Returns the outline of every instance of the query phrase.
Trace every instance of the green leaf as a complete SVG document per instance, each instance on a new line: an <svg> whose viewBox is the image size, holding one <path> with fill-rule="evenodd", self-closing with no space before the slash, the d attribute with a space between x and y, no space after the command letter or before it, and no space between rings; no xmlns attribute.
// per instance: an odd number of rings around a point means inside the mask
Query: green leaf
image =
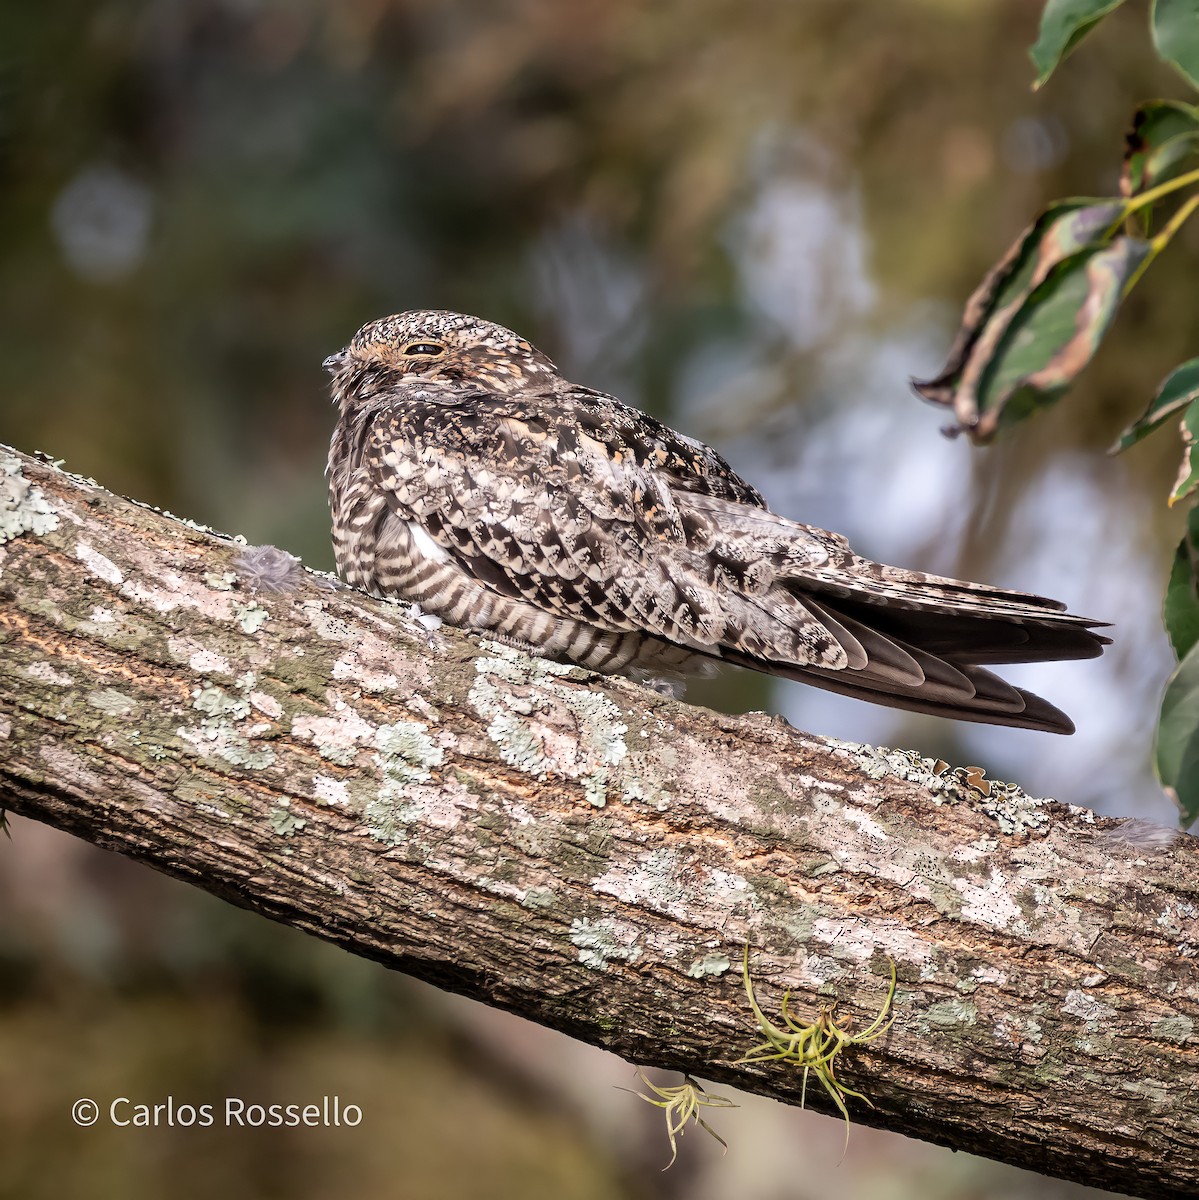
<svg viewBox="0 0 1199 1200"><path fill-rule="evenodd" d="M996 340L1001 336L1022 302L1048 275L1056 265L1089 246L1102 245L1125 209L1121 201L1074 197L1051 205L1022 233L967 300L961 324L943 368L936 377L923 381L912 380L912 388L925 399L958 410L957 397L972 364L987 359ZM964 426L974 412L970 407L958 415Z"/></svg>
<svg viewBox="0 0 1199 1200"><path fill-rule="evenodd" d="M1165 597L1163 612L1165 625L1177 658L1183 660L1199 639L1199 507L1193 507L1188 514L1187 531L1176 552Z"/></svg>
<svg viewBox="0 0 1199 1200"><path fill-rule="evenodd" d="M1184 454L1178 477L1167 503L1172 505L1189 495L1199 486L1199 414L1199 402L1195 402L1188 407L1183 417L1180 429L1184 445Z"/></svg>
<svg viewBox="0 0 1199 1200"><path fill-rule="evenodd" d="M1052 268L1086 248L1103 244L1110 229L1116 224L1124 210L1124 205L1118 200L1071 199L1052 206L1034 223L1035 240L1026 240L1014 269L996 290L993 308L1001 310L1026 296L1046 278Z"/></svg>
<svg viewBox="0 0 1199 1200"><path fill-rule="evenodd" d="M1029 53L1038 74L1033 86L1040 89L1059 64L1100 20L1119 6L1124 0L1047 0L1042 16L1037 42L1030 48Z"/></svg>
<svg viewBox="0 0 1199 1200"><path fill-rule="evenodd" d="M1134 114L1132 130L1126 137L1126 147L1120 187L1121 195L1131 197L1179 175L1199 158L1199 108L1182 102L1156 100L1143 103Z"/></svg>
<svg viewBox="0 0 1199 1200"><path fill-rule="evenodd" d="M1199 87L1199 0L1154 0L1151 11L1151 25L1153 40L1159 56L1174 67L1193 87Z"/></svg>
<svg viewBox="0 0 1199 1200"><path fill-rule="evenodd" d="M1127 284L1151 250L1147 242L1121 237L1108 247L1085 252L1060 265L1046 281L1026 299L982 371L975 399L977 417L970 433L976 441L986 441L1000 428L1026 418L1036 409L1056 400L1090 361L1113 320Z"/></svg>
<svg viewBox="0 0 1199 1200"><path fill-rule="evenodd" d="M958 432L965 431L978 445L989 441L1002 425L1010 425L1058 398L1090 360L1106 332L1126 290L1154 248L1144 240L1111 236L1126 208L1120 200L1083 202L1066 200L1052 207L1022 236L969 300L963 322L942 373L930 381L913 381L913 388L924 398L953 408Z"/></svg>
<svg viewBox="0 0 1199 1200"><path fill-rule="evenodd" d="M1137 443L1171 417L1181 413L1193 402L1199 399L1199 357L1188 361L1174 370L1162 384L1144 414L1124 431L1109 452L1113 454L1124 450Z"/></svg>
<svg viewBox="0 0 1199 1200"><path fill-rule="evenodd" d="M1180 807L1184 826L1190 825L1199 815L1199 646L1193 646L1169 680L1163 700L1156 741L1156 767L1160 781L1173 795Z"/></svg>

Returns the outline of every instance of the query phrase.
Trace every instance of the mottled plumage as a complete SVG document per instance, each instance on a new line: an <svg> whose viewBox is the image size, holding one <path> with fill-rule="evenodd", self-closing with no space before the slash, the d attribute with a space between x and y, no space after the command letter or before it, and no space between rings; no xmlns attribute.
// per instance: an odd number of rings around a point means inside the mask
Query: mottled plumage
<svg viewBox="0 0 1199 1200"><path fill-rule="evenodd" d="M854 554L843 537L780 517L715 451L603 393L569 383L530 343L500 326L455 313L418 310L363 326L345 350L327 360L339 413L328 464L335 554L346 580L379 595L405 598L448 621L525 644L537 653L600 671L667 676L695 672L722 660L877 702L962 719L1067 733L1074 727L1054 706L1001 680L981 664L1094 657L1108 640L1053 600L876 564Z"/></svg>

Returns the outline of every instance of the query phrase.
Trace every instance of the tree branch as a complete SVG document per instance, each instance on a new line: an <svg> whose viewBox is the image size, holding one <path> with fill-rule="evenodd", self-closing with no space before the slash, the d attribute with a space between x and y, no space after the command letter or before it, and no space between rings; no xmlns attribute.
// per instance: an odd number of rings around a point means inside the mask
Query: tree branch
<svg viewBox="0 0 1199 1200"><path fill-rule="evenodd" d="M59 827L351 950L624 1055L798 1103L803 1073L785 1063L740 1068L732 1062L761 1040L739 974L745 944L762 1008L777 1017L783 988L800 1014L838 997L861 1029L881 1007L893 958L899 973L895 1024L881 1040L847 1053L838 1073L877 1105L850 1101L854 1119L1053 1174L1143 1196L1193 1196L1199 1189L1199 854L1195 840L1111 821L919 758L811 737L760 714L726 717L447 630L431 634L402 607L384 604L297 569L293 591L253 594L246 581L270 576L236 543L119 498L41 462L0 449L0 806Z"/></svg>

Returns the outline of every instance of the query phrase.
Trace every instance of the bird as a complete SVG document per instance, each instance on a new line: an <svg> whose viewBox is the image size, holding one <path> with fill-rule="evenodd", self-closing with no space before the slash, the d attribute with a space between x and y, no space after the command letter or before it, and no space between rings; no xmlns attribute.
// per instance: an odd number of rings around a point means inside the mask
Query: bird
<svg viewBox="0 0 1199 1200"><path fill-rule="evenodd" d="M371 321L325 362L337 411L327 468L335 559L345 581L376 596L413 602L423 612L545 658L663 685L730 663L887 706L956 719L1066 734L1075 728L1061 709L989 671L994 665L1097 657L1111 639L1094 631L1104 623L1068 613L1064 605L1043 597L876 563L855 553L843 536L782 516L712 448L606 393L570 382L531 342L501 325L461 313L419 309Z"/></svg>

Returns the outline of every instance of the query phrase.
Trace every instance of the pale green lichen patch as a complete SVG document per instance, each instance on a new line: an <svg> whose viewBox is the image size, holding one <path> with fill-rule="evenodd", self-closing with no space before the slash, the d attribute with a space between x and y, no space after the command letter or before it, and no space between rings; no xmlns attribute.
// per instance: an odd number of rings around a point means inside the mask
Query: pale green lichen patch
<svg viewBox="0 0 1199 1200"><path fill-rule="evenodd" d="M475 661L476 677L468 698L487 723L488 735L507 764L540 780L552 775L579 782L589 803L603 808L616 777L616 770L627 756L626 727L620 708L604 694L576 686L573 681L588 678L576 668L534 658L497 642L483 643L492 653Z"/></svg>
<svg viewBox="0 0 1199 1200"><path fill-rule="evenodd" d="M1004 834L1013 835L1047 831L1052 821L1047 807L1055 802L1051 799L1032 797L1015 784L992 781L990 790L986 795L978 797L971 796L971 802L994 819Z"/></svg>
<svg viewBox="0 0 1199 1200"><path fill-rule="evenodd" d="M1120 1085L1123 1090L1144 1098L1155 1104L1167 1105L1172 1103L1171 1090L1168 1084L1159 1080L1146 1078L1133 1080L1121 1080Z"/></svg>
<svg viewBox="0 0 1199 1200"><path fill-rule="evenodd" d="M220 687L211 686L193 691L193 708L211 717L229 717L235 720L245 719L250 713L250 705L246 699L231 696Z"/></svg>
<svg viewBox="0 0 1199 1200"><path fill-rule="evenodd" d="M934 795L952 790L953 780L937 767L946 767L943 763L924 757L913 751L876 747L833 738L823 739L823 745L855 761L860 770L871 779L897 778L917 783ZM822 748L821 742L805 742L815 748Z"/></svg>
<svg viewBox="0 0 1199 1200"><path fill-rule="evenodd" d="M236 620L244 633L251 635L260 630L269 618L269 612L256 601L251 601L245 604L236 605L234 611Z"/></svg>
<svg viewBox="0 0 1199 1200"><path fill-rule="evenodd" d="M231 591L238 580L236 572L227 571L222 573L214 572L205 572L202 576L203 582L212 589L220 591Z"/></svg>
<svg viewBox="0 0 1199 1200"><path fill-rule="evenodd" d="M289 800L284 798L271 811L268 818L271 827L278 835L290 837L305 827L307 823L305 819L298 817L291 809Z"/></svg>
<svg viewBox="0 0 1199 1200"><path fill-rule="evenodd" d="M1174 1014L1168 1017L1160 1018L1151 1025L1151 1033L1159 1039L1179 1044L1184 1044L1191 1040L1194 1035L1194 1021L1189 1017L1182 1014Z"/></svg>
<svg viewBox="0 0 1199 1200"><path fill-rule="evenodd" d="M375 734L374 745L376 750L375 761L388 782L401 785L424 782L432 778L432 769L444 765L445 753L429 734L428 726L417 722L401 721L393 724L379 726Z"/></svg>
<svg viewBox="0 0 1199 1200"><path fill-rule="evenodd" d="M130 729L125 734L126 740L133 745L138 747L153 761L163 761L172 756L171 752L160 742L150 740L144 737L141 731L137 729Z"/></svg>
<svg viewBox="0 0 1199 1200"><path fill-rule="evenodd" d="M237 726L250 716L251 706L244 697L233 696L215 685L193 691L193 709L205 715L199 727L180 728L177 733L204 755L215 755L231 765L249 769L260 769L272 765L276 757L274 750L268 746L255 748L250 738L267 730L268 726L253 726L243 731Z"/></svg>
<svg viewBox="0 0 1199 1200"><path fill-rule="evenodd" d="M591 969L602 971L611 960L634 962L640 957L641 951L635 944L638 933L636 926L607 917L594 921L576 918L572 923L569 937L571 942L578 950L578 962Z"/></svg>
<svg viewBox="0 0 1199 1200"><path fill-rule="evenodd" d="M730 958L722 953L710 953L694 961L687 970L687 975L692 978L702 978L708 976L718 976L728 971L731 966Z"/></svg>
<svg viewBox="0 0 1199 1200"><path fill-rule="evenodd" d="M23 478L21 461L13 456L0 458L0 545L26 533L42 536L58 528L60 521L59 516L39 488Z"/></svg>
<svg viewBox="0 0 1199 1200"><path fill-rule="evenodd" d="M556 901L556 895L550 887L536 886L526 890L520 902L526 907L537 909L547 909L553 907Z"/></svg>
<svg viewBox="0 0 1199 1200"><path fill-rule="evenodd" d="M1068 992L1062 1004L1062 1011L1086 1021L1091 1030L1099 1029L1100 1025L1108 1022L1116 1016L1116 1009L1079 989L1073 989Z"/></svg>
<svg viewBox="0 0 1199 1200"><path fill-rule="evenodd" d="M72 687L75 681L70 675L58 670L48 662L37 662L24 667L24 675L38 682L49 684L59 687Z"/></svg>
<svg viewBox="0 0 1199 1200"><path fill-rule="evenodd" d="M922 1032L928 1033L951 1030L976 1024L978 1017L977 1007L972 1002L956 999L950 999L932 1005L917 1018L917 1025Z"/></svg>
<svg viewBox="0 0 1199 1200"><path fill-rule="evenodd" d="M368 835L374 840L387 845L393 846L401 844L407 837L407 822L391 803L373 800L367 804L363 813L364 827Z"/></svg>
<svg viewBox="0 0 1199 1200"><path fill-rule="evenodd" d="M913 751L876 747L829 738L822 743L853 761L868 778L878 781L890 777L917 784L933 798L934 803L966 802L991 816L1006 835L1045 831L1050 825L1048 806L1054 803L1052 799L1031 797L1017 785L986 778L985 773L976 767L952 767L943 761L927 758ZM820 743L804 742L817 749Z"/></svg>
<svg viewBox="0 0 1199 1200"><path fill-rule="evenodd" d="M409 836L408 826L416 822L439 829L452 829L462 821L462 809L478 809L478 800L457 780L449 780L442 786L423 786L433 778L433 771L445 763L445 751L431 735L427 726L419 722L402 721L378 727L373 740L375 764L383 780L363 809L365 829L369 836L386 844L398 845Z"/></svg>
<svg viewBox="0 0 1199 1200"><path fill-rule="evenodd" d="M134 709L136 705L134 700L125 694L114 689L106 688L93 693L87 697L87 703L91 706L110 716L117 717L123 716Z"/></svg>
<svg viewBox="0 0 1199 1200"><path fill-rule="evenodd" d="M420 818L421 812L419 803L398 801L385 786L376 798L368 802L363 812L364 828L370 838L387 845L399 845L408 839L408 826Z"/></svg>

